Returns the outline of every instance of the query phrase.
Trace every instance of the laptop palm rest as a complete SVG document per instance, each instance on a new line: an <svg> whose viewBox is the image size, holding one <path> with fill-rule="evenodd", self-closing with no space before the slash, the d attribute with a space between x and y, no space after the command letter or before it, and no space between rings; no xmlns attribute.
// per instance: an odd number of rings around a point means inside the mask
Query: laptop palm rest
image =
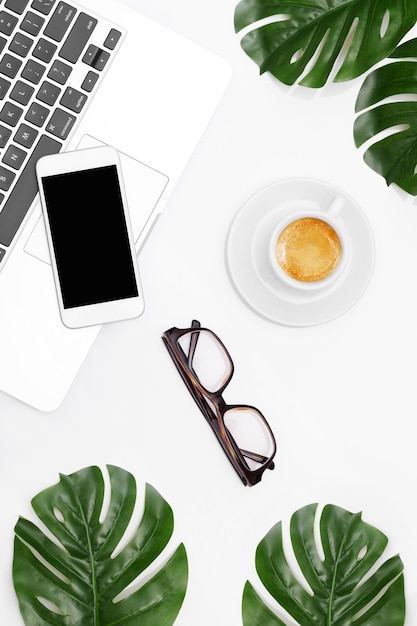
<svg viewBox="0 0 417 626"><path fill-rule="evenodd" d="M123 153L119 152L128 203L130 217L137 251L141 248L158 216L157 204L168 182L168 177L160 172ZM28 239L24 248L27 253L42 261L50 264L50 257L43 218L42 214ZM76 148L81 149L105 145L104 143L89 135L84 135Z"/></svg>

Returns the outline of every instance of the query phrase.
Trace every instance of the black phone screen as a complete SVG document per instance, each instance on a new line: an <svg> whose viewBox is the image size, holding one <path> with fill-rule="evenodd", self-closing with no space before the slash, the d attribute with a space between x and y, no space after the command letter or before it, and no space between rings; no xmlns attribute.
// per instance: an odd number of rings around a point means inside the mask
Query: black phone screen
<svg viewBox="0 0 417 626"><path fill-rule="evenodd" d="M113 301L138 296L138 288L135 275L117 170L115 164L90 169L49 176L42 178L45 200L45 206L49 220L53 246L61 289L64 308L70 308Z"/></svg>

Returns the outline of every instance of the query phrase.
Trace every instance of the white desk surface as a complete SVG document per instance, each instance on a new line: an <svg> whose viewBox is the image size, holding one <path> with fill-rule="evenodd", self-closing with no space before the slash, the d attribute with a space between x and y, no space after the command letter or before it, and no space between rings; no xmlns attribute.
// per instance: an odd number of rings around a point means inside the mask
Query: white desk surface
<svg viewBox="0 0 417 626"><path fill-rule="evenodd" d="M124 0L139 11L224 56L233 66L233 80L160 220L139 257L147 310L139 320L104 327L63 404L53 413L43 414L5 395L0 395L1 434L0 439L1 510L0 517L0 623L15 626L22 624L12 584L13 528L19 514L30 515L30 498L58 480L58 472L69 473L92 464L116 464L134 473L140 486L149 481L173 506L176 521L175 542L185 541L190 569L187 597L176 623L180 626L241 626L241 596L246 579L258 585L254 564L255 547L276 521L287 523L293 511L312 502L336 504L353 512L363 511L363 519L388 534L387 556L399 553L404 563L408 626L417 623L416 438L417 266L417 201L394 188L387 188L384 180L366 166L352 139L355 100L362 79L317 91L286 87L267 75L260 77L257 67L241 49L233 27L234 0L214 0L204 5L194 0ZM341 317L319 326L292 328L268 322L249 309L236 294L226 273L224 257L225 240L231 219L251 195L278 179L301 176L322 179L343 188L359 203L371 223L376 243L376 265L369 287L358 303ZM269 420L277 439L276 469L253 488L245 488L236 476L177 373L161 341L161 332L172 326L186 327L195 317L222 337L235 362L235 375L225 394L227 401L257 405Z"/></svg>

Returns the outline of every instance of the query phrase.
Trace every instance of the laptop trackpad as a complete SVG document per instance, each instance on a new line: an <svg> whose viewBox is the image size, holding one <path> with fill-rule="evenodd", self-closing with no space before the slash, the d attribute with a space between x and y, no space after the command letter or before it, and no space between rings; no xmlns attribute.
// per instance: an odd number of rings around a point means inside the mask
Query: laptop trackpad
<svg viewBox="0 0 417 626"><path fill-rule="evenodd" d="M159 200L168 182L167 176L128 156L123 153L119 152L128 203L130 217L137 251L142 246L149 232L159 213L157 206ZM43 217L41 216L28 239L24 248L27 253L45 262L50 263L50 258ZM81 149L105 145L104 143L88 135L84 135L76 149Z"/></svg>

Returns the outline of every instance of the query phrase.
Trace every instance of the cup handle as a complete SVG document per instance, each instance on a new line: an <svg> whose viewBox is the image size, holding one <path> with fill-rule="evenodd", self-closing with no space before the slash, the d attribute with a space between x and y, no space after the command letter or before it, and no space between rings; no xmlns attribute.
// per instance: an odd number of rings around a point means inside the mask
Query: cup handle
<svg viewBox="0 0 417 626"><path fill-rule="evenodd" d="M343 208L345 204L345 198L343 195L339 194L339 195L335 196L330 204L325 210L326 213L331 216L335 218L337 218L339 214Z"/></svg>

